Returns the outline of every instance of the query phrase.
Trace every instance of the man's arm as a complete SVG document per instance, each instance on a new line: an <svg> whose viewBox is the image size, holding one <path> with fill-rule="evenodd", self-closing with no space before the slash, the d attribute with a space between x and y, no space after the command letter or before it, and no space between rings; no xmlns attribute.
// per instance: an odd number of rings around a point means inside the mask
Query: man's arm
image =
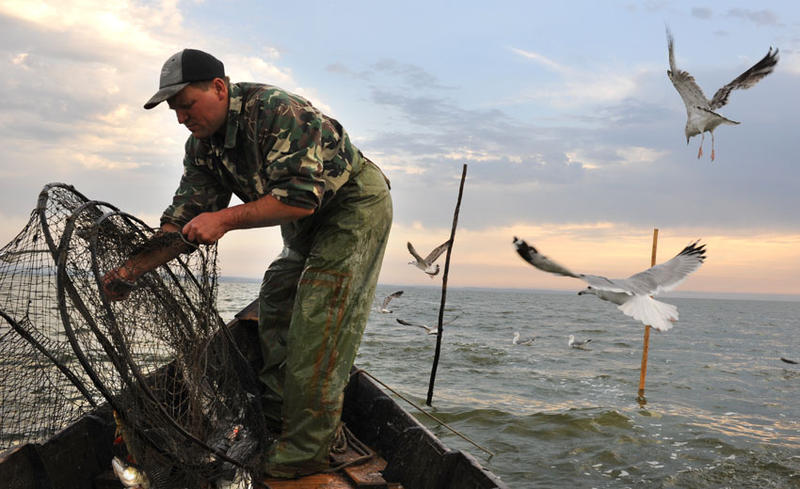
<svg viewBox="0 0 800 489"><path fill-rule="evenodd" d="M313 214L314 210L284 204L274 197L267 195L255 201L223 209L218 211L201 213L190 221L181 229L169 222L163 224L159 233L154 236L148 249L132 256L121 266L108 272L103 279L104 290L111 300L121 300L127 297L135 281L144 274L172 260L182 253L190 251L190 247L177 235L181 232L188 241L206 244L214 243L230 230L272 226L287 223ZM174 239L164 241L162 246L154 246L161 239L169 233L175 233Z"/></svg>
<svg viewBox="0 0 800 489"><path fill-rule="evenodd" d="M201 213L183 227L182 232L189 241L208 244L218 241L224 234L230 230L272 226L284 224L313 214L315 210L285 204L271 195L267 195L257 200L248 203L225 208L215 212Z"/></svg>
<svg viewBox="0 0 800 489"><path fill-rule="evenodd" d="M123 265L106 273L102 280L104 290L107 296L113 300L122 300L128 296L136 280L144 274L176 258L179 254L191 251L191 246L184 242L179 235L179 228L172 223L165 223L161 228L144 246L143 250L128 258Z"/></svg>

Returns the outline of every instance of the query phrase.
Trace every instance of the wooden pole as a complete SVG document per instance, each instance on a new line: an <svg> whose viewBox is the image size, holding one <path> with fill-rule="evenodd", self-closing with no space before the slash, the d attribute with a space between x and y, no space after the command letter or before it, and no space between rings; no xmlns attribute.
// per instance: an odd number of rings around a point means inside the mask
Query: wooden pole
<svg viewBox="0 0 800 489"><path fill-rule="evenodd" d="M438 325L435 354L431 372L426 402L427 406L431 406L432 401L434 384L441 350L441 345L443 330L443 317L446 300L446 293L451 253L453 247L459 212L467 169L467 165L465 163L463 167L458 196L450 236L449 245L447 249L442 281L442 289L441 300L438 318Z"/></svg>
<svg viewBox="0 0 800 489"><path fill-rule="evenodd" d="M642 357L640 373L640 378L638 394L638 398L641 404L645 404L646 400L644 395L647 364L649 345L649 341L651 326L646 324L644 333ZM651 259L651 267L656 264L658 228L654 228L653 237Z"/></svg>

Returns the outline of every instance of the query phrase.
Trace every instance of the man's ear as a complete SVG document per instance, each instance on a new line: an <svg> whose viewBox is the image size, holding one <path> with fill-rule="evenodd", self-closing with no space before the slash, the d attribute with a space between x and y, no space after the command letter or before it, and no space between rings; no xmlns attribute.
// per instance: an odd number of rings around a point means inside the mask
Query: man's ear
<svg viewBox="0 0 800 489"><path fill-rule="evenodd" d="M228 91L227 86L225 82L222 78L214 78L212 82L214 90L217 95L219 100L226 100L228 96Z"/></svg>

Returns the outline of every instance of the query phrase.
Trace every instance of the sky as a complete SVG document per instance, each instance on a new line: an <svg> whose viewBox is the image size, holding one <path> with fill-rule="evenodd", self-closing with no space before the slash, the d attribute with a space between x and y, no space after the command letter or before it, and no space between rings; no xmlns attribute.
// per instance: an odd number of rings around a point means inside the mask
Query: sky
<svg viewBox="0 0 800 489"><path fill-rule="evenodd" d="M680 290L716 293L800 295L800 178L798 128L800 110L800 2L735 2L617 1L600 2L344 1L338 2L206 1L20 1L0 0L0 85L6 98L0 111L0 244L10 241L27 222L41 188L49 182L67 182L92 199L108 202L156 227L178 184L186 131L165 104L147 112L141 106L157 89L160 67L169 56L187 47L206 50L222 60L232 81L255 81L276 85L303 96L344 126L357 146L383 169L392 182L394 221L380 277L383 284L441 285L441 276L431 279L409 264L408 241L424 254L450 236L462 170L467 172L449 269L448 286L579 290L582 282L537 271L517 257L511 242L516 235L575 271L623 278L649 267L654 228L658 228L658 262L666 261L696 238L707 244L707 262L680 286ZM685 107L667 76L666 25L674 35L677 67L691 72L708 97L775 47L781 50L776 71L750 89L734 91L720 113L742 124L715 130L716 160L710 162L711 140L707 136L699 159L700 136L685 142ZM229 232L218 244L221 275L258 278L282 247L278 228Z"/></svg>

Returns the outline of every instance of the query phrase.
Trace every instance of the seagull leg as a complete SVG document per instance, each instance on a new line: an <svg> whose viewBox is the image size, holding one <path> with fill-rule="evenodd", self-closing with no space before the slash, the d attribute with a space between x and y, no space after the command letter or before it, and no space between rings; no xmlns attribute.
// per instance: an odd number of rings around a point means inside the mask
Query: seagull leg
<svg viewBox="0 0 800 489"><path fill-rule="evenodd" d="M714 139L714 135L712 130L711 134L712 144L711 161L713 162L715 158Z"/></svg>
<svg viewBox="0 0 800 489"><path fill-rule="evenodd" d="M704 133L702 133L701 136L701 141L699 149L697 158L700 159L703 153L702 150L702 148L704 140Z"/></svg>

